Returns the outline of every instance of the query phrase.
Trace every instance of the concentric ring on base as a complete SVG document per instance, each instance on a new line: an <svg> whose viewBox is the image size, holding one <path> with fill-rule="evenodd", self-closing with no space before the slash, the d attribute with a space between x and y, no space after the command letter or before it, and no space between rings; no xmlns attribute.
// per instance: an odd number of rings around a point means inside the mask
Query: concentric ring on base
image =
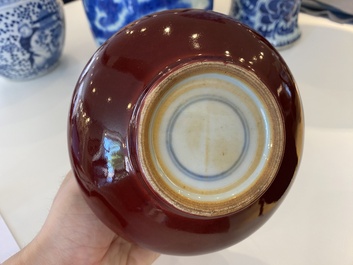
<svg viewBox="0 0 353 265"><path fill-rule="evenodd" d="M169 203L178 209L191 214L203 216L219 216L238 211L250 205L264 193L275 178L283 156L285 139L283 118L278 103L267 87L251 72L239 67L216 62L202 62L186 65L174 71L150 89L144 99L139 115L137 137L139 162L146 181L156 193Z"/></svg>

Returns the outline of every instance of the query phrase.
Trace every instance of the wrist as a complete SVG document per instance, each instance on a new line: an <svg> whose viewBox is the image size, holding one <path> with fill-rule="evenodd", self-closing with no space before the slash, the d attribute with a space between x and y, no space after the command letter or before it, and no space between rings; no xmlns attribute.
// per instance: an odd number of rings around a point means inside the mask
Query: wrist
<svg viewBox="0 0 353 265"><path fill-rule="evenodd" d="M36 237L33 241L28 244L27 246L11 257L0 265L58 265L58 264L62 265L66 264L62 258L58 250L54 248L47 242L41 238Z"/></svg>
<svg viewBox="0 0 353 265"><path fill-rule="evenodd" d="M42 257L36 253L38 253L37 247L35 245L37 244L33 241L30 243L24 248L12 256L3 263L0 264L3 265L32 265L36 264L40 265L45 264L44 261L41 261Z"/></svg>

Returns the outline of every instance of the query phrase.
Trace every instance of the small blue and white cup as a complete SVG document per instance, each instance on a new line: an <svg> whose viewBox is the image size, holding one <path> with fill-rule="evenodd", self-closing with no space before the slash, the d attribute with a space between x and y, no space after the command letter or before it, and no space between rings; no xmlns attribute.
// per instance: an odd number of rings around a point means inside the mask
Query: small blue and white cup
<svg viewBox="0 0 353 265"><path fill-rule="evenodd" d="M247 25L262 35L274 46L279 49L283 49L291 45L300 38L301 33L298 24L298 17L302 0L232 0L232 4L230 14L232 17Z"/></svg>
<svg viewBox="0 0 353 265"><path fill-rule="evenodd" d="M14 80L29 80L43 75L54 69L57 65L61 56L63 48L65 36L65 22L64 17L63 4L61 0L0 0L0 75L6 78Z"/></svg>
<svg viewBox="0 0 353 265"><path fill-rule="evenodd" d="M128 24L146 15L156 12L164 10L182 8L193 8L209 10L213 10L213 0L118 0L120 1L112 0L83 0L83 3L88 20L94 37L97 44L101 45L115 33Z"/></svg>

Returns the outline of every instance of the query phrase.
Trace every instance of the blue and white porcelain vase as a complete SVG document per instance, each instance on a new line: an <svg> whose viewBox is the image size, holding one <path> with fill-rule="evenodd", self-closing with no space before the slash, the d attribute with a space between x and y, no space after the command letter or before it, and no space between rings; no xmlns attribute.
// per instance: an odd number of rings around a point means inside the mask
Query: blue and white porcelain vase
<svg viewBox="0 0 353 265"><path fill-rule="evenodd" d="M134 21L143 16L156 12L169 9L186 8L193 8L209 10L213 10L213 0L83 0L83 3L87 17L89 21L92 32L96 42L99 45L103 44L104 42L123 27L133 21Z"/></svg>
<svg viewBox="0 0 353 265"><path fill-rule="evenodd" d="M285 48L292 44L299 39L301 34L298 25L298 16L301 4L301 0L232 0L232 3L230 15L234 18L249 26L254 29L268 40L273 45L277 48Z"/></svg>
<svg viewBox="0 0 353 265"><path fill-rule="evenodd" d="M65 22L64 17L63 4L61 0L0 0L0 75L7 78L15 80L25 80L32 79L45 74L54 69L58 63L61 56L64 43L65 33Z"/></svg>

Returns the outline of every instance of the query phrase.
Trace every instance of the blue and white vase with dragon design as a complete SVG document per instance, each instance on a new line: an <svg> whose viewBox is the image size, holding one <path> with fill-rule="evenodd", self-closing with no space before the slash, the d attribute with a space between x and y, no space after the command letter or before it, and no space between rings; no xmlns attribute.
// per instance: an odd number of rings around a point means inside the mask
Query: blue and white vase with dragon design
<svg viewBox="0 0 353 265"><path fill-rule="evenodd" d="M299 39L301 35L298 24L298 16L301 4L301 0L232 0L231 12L230 15L234 18L254 29L267 39L269 42L277 48L285 48L292 44Z"/></svg>
<svg viewBox="0 0 353 265"><path fill-rule="evenodd" d="M195 8L208 10L212 10L213 6L213 0L83 0L83 3L87 17L89 21L92 32L96 42L99 45L103 44L104 42L120 29L131 22L132 22L143 16L156 12L169 9L186 8Z"/></svg>
<svg viewBox="0 0 353 265"><path fill-rule="evenodd" d="M65 24L63 6L62 0L0 0L0 75L6 78L16 80L25 80L32 79L45 74L54 69L58 63L62 53L65 35Z"/></svg>

